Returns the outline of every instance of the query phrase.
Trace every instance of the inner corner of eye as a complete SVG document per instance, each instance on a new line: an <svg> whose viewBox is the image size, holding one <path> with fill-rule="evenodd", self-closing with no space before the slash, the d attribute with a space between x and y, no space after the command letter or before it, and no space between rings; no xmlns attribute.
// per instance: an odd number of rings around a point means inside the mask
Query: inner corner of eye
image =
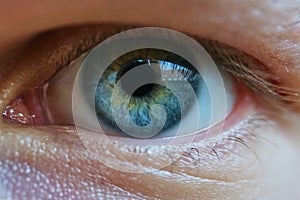
<svg viewBox="0 0 300 200"><path fill-rule="evenodd" d="M10 102L5 108L2 114L5 122L9 123L18 124L35 125L39 126L48 125L74 125L71 114L68 119L63 113L72 113L72 104L70 103L72 100L72 88L75 76L74 75L76 67L69 68L67 67L58 73L45 83L35 87L24 89L23 92Z"/></svg>
<svg viewBox="0 0 300 200"><path fill-rule="evenodd" d="M31 88L33 89L28 89L23 92L23 93L19 95L14 99L7 105L2 113L5 122L10 123L20 124L37 125L46 125L47 123L45 115L43 106L41 101L42 101L40 92L38 88Z"/></svg>

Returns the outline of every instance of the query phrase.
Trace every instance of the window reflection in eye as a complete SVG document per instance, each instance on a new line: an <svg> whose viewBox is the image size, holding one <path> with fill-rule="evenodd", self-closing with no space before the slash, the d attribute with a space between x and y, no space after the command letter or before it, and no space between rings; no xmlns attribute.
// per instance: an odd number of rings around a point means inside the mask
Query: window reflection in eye
<svg viewBox="0 0 300 200"><path fill-rule="evenodd" d="M103 56L96 51L97 45L108 37L133 27L114 26L107 29L99 26L90 26L89 28L79 27L50 31L36 38L24 54L17 59L16 66L4 77L0 78L9 83L15 88L13 95L1 94L1 106L4 101L7 106L3 113L6 124L1 123L0 136L8 142L4 144L6 149L12 149L0 161L0 169L15 172L1 177L8 181L0 181L0 198L6 182L13 182L7 190L14 188L22 189L17 195L8 195L18 198L26 186L19 187L22 178L14 180L15 176L28 178L27 172L41 172L36 180L30 177L36 191L35 196L63 195L67 198L74 198L72 191L78 196L84 195L73 188L84 188L88 194L98 194L90 197L107 198L118 196L130 196L135 199L153 198L162 199L170 198L175 199L241 199L260 199L260 195L268 192L266 199L275 199L279 197L271 194L269 186L275 180L274 171L277 179L285 168L281 168L282 162L277 163L272 160L278 152L274 146L285 143L285 139L281 134L274 136L279 124L278 115L297 100L297 91L285 86L272 67L265 65L254 57L220 42L204 39L199 36L189 35L202 46L217 68L224 84L226 97L217 92L222 86L218 83L215 72L206 77L197 71L197 67L191 59L163 48L139 48L115 56L110 63L100 69L105 69L102 76L87 67L86 71L91 73L78 81L78 74L93 60L90 55ZM226 99L226 111L220 113L222 117L212 118L219 109L212 109L211 102ZM73 89L74 83L88 86L79 91L85 101L74 104ZM176 135L174 130L181 124L186 128L191 120L199 121L196 128ZM158 128L157 124L163 124L156 135L145 138L140 130L146 127ZM100 134L87 123L91 118L104 127ZM78 129L74 129L74 109L84 111L79 113L81 117ZM190 100L187 90L183 87L186 82L196 96L196 101ZM85 148L73 137L77 130L83 131L83 136L79 134ZM16 147L9 146L12 133L17 133ZM55 186L45 192L41 189L42 182ZM112 96L117 97L115 113L110 100ZM128 88L133 79L138 81L147 82L142 85L136 84ZM6 84L0 83L0 91L9 91ZM21 84L12 77L19 73L24 75L20 77ZM200 112L201 120L197 120L192 111ZM208 87L213 87L216 95L210 95ZM123 103L127 108L125 115L120 110ZM156 110L150 110L154 105L164 105ZM265 182L259 178L265 176L271 179ZM131 72L139 68L143 69L137 74ZM94 88L95 94L90 95L90 87ZM174 84L173 90L167 87L170 83ZM178 98L175 88L183 98ZM36 66L36 73L29 67ZM212 79L209 84L203 79ZM57 134L53 137L48 134L52 132ZM173 44L178 44L179 40L173 40ZM86 108L90 108L94 112L87 112ZM40 149L37 154L33 148ZM190 45L181 45L188 49ZM93 154L87 156L86 152ZM117 121L116 117L121 116Z"/></svg>

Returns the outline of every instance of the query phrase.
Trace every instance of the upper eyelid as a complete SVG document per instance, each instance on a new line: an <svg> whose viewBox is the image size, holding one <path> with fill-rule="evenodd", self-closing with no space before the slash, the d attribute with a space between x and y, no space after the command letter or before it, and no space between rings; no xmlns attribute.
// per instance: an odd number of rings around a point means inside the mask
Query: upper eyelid
<svg viewBox="0 0 300 200"><path fill-rule="evenodd" d="M25 57L35 56L34 53L41 56L37 59L27 59L27 63L23 63L21 58L21 64L17 62L16 66L20 68L24 71L24 66L33 66L41 68L41 74L45 77L35 77L28 86L35 86L31 84L41 84L49 79L62 68L95 46L108 37L123 31L136 27L137 26L111 25L89 25L85 26L67 27L56 30L49 31L38 36L30 47L29 55L25 55ZM250 70L246 67L252 67L243 62L242 63L244 57L251 60L251 56L247 55L236 49L229 47L218 42L214 42L210 40L200 39L195 35L194 38L204 45L209 53L218 55L224 58L221 62L226 62L231 63L223 68L228 71L249 83L248 85L261 93L278 100L283 100L294 101L294 97L298 98L297 93L289 88L279 87L268 80L264 80L269 77L273 73L262 68L265 66L256 67L256 72L249 74ZM216 52L215 49L222 49ZM217 48L209 48L214 46ZM229 51L231 54L227 55Z"/></svg>
<svg viewBox="0 0 300 200"><path fill-rule="evenodd" d="M283 77L285 74L285 80L289 80L290 76L285 69L292 70L297 63L292 63L293 58L298 58L298 49L289 52L283 51L292 48L284 44L284 42L271 48L272 44L277 43L279 38L284 38L292 41L293 37L285 37L282 33L287 32L290 34L295 32L295 28L299 21L299 4L297 1L287 4L282 1L275 1L268 0L263 2L256 0L257 1L243 2L246 4L240 4L234 1L224 2L220 0L214 1L203 1L194 1L188 4L184 1L177 1L176 4L170 4L168 8L171 13L176 13L184 8L189 9L183 20L176 23L167 23L172 19L167 12L152 13L151 10L157 10L161 9L161 2L154 2L149 10L147 6L142 6L143 2L116 2L118 3L99 1L95 2L91 1L87 1L84 5L75 3L66 8L62 8L61 3L52 3L42 8L47 8L47 20L39 20L43 23L36 23L30 27L32 32L39 32L43 30L48 30L49 28L67 26L74 24L95 22L99 23L108 22L116 23L118 22L127 23L131 22L141 24L162 26L179 30L183 32L196 33L206 38L214 39L212 35L218 35L215 39L238 48L262 61L266 61L265 64L271 67L275 66L276 74ZM45 17L42 13L43 9L37 10L38 6L30 6L27 10L22 9L18 10L18 5L14 14L22 13L20 21L15 22L21 25L15 27L15 31L11 30L11 20L7 20L10 32L16 34L22 31L16 28L20 28L25 24L24 30L29 31L27 24L31 24L32 19L29 17ZM132 18L139 12L132 12L122 18L126 12L119 12L120 16L111 19L111 12L108 16L107 10L115 8L119 9L129 5L138 7L151 17L138 17ZM24 11L34 13L38 15L28 15L29 19L24 16ZM248 35L234 43L232 42L245 34ZM5 15L6 19L14 15ZM249 42L245 42L250 35ZM58 15L60 20L55 20ZM226 9L228 5L232 9ZM272 21L268 18L272 15ZM183 24L191 24L187 26L183 26ZM101 13L99 17L96 12ZM64 13L69 12L70 16ZM226 23L226 27L221 25ZM41 2L40 6L45 3ZM99 7L95 13L97 6ZM158 16L153 18L151 16ZM257 44L251 45L256 42ZM286 12L281 11L286 10Z"/></svg>
<svg viewBox="0 0 300 200"><path fill-rule="evenodd" d="M218 60L224 65L225 62L229 63L223 68L226 70L242 79L253 89L276 100L292 102L298 99L298 92L286 87L276 84L278 81L273 77L277 76L261 62L239 50L233 48L221 43L206 39L201 39L197 36L193 35L194 37L212 56L217 55L213 58ZM62 61L57 67L64 66L96 45L109 36L125 30L137 27L138 26L126 26L122 25L118 26L104 25L89 25L91 26L75 27L71 27L69 31L78 31L88 35L78 36L79 40L80 41L67 47L72 49L67 55L67 59L62 57ZM62 31L63 34L64 29Z"/></svg>
<svg viewBox="0 0 300 200"><path fill-rule="evenodd" d="M222 35L224 31L239 35L239 26L246 34L253 35L258 35L260 42L270 43L274 43L274 39L279 36L276 34L287 27L295 27L299 19L299 2L295 2L287 4L281 1L274 2L270 0L262 2L257 0L255 1L245 2L245 4L240 4L234 1L224 2L219 0L215 1L200 1L192 1L188 4L184 1L177 1L176 4L170 4L169 8L172 13L183 8L189 9L189 14L197 11L197 15L189 16L188 14L185 18L193 23L195 23L191 18L199 18L199 25L200 29L206 29L203 27L203 16L205 19L205 26L210 23L213 24L217 21L214 28L205 33L204 37L212 35L212 33ZM59 27L66 26L80 22L86 24L92 21L103 23L103 21L110 21L116 23L113 19L107 19L107 12L103 13L99 16L92 12L98 5L101 11L114 8L118 9L125 5L140 7L145 11L145 14L151 14L150 10L161 8L161 2L154 2L148 11L147 6L141 6L143 2L134 3L132 2L108 2L99 1L96 3L92 1L87 1L85 5L71 4L67 9L60 6L62 2L51 4L47 8L47 18L54 19L58 15L61 20L54 22L41 19L44 23L36 23L35 30L31 30L36 32L54 27ZM202 32L196 28L191 28L187 26L180 28L180 23L175 23L178 24L178 30L185 32ZM266 60L276 56L276 52L268 53L264 47L256 56L259 56L264 51L267 56L265 56ZM160 12L159 17L158 26L164 25L159 23L170 18L169 15L165 15L166 12ZM72 16L74 15L78 21L70 19L68 15L59 16L59 14L66 10L70 11ZM131 22L140 23L145 20L145 24L154 24L149 20L138 17ZM41 8L37 6L32 6L26 11L41 14L36 8ZM291 63L289 63L281 57L279 61L287 67L292 67ZM225 29L221 25L225 20L230 28ZM121 22L126 23L130 21L121 19L115 18ZM85 13L87 8L93 6L89 13ZM231 6L232 8L229 13L225 6ZM15 12L21 12L23 17L24 9ZM272 20L268 20L268 16L273 16ZM247 53L252 54L246 49L242 49ZM168 28L176 29L176 25ZM22 22L20 25L31 24ZM252 24L259 24L253 28ZM254 46L253 52L258 48ZM78 15L72 12L76 10ZM249 28L249 31L245 31L245 28ZM289 33L295 32L290 29ZM167 21L164 26L168 26ZM196 26L196 23L190 26ZM133 11L130 15L135 14ZM40 5L44 5L43 1ZM14 15L6 15L9 17ZM230 36L226 40L230 40ZM274 62L269 65L274 65ZM46 16L41 15L42 18ZM288 48L284 46L281 48ZM222 21L220 24L220 18ZM281 11L286 10L286 12ZM240 48L240 46L235 47Z"/></svg>

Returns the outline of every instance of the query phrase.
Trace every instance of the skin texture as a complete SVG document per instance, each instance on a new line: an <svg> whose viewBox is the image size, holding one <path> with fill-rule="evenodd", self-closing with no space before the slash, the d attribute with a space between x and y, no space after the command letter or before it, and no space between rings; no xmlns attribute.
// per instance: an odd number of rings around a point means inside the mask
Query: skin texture
<svg viewBox="0 0 300 200"><path fill-rule="evenodd" d="M237 154L225 156L220 160L211 154L207 154L208 149L206 145L196 154L202 162L194 165L194 152L191 148L189 153L174 163L161 170L144 173L127 173L108 167L88 153L72 129L64 127L37 128L13 126L0 122L0 198L25 199L41 198L86 199L124 199L128 198L143 199L261 199L300 199L298 181L300 177L299 166L300 139L299 134L299 101L295 100L292 104L280 104L276 106L262 103L261 109L271 114L273 125L265 124L252 127L255 133L270 141L252 145L263 164L258 163L252 152L239 145L236 150ZM26 3L18 0L1 3L0 12L1 25L0 30L0 106L2 110L20 91L23 86L39 79L40 73L28 73L30 61L18 61L20 54L38 33L51 29L70 25L91 23L104 24L135 24L145 26L161 26L196 35L200 37L211 39L230 45L258 59L278 76L278 81L296 90L300 88L300 0L280 1L231 1L223 1L219 0L207 1L196 0L186 1L165 0L152 2L144 1L102 1L97 0L79 1L33 1ZM91 139L90 144L96 154L106 156L103 151L114 152L105 143L97 144ZM162 157L168 161L167 151L159 149L159 153L150 155L146 159L155 159ZM134 158L125 157L125 163L134 162ZM27 60L38 59L32 52ZM260 102L260 95L256 94L253 98ZM9 70L7 66L11 66L9 75L3 74ZM147 169L147 165L141 165L140 168ZM177 151L171 147L173 153ZM42 65L38 68L43 69Z"/></svg>

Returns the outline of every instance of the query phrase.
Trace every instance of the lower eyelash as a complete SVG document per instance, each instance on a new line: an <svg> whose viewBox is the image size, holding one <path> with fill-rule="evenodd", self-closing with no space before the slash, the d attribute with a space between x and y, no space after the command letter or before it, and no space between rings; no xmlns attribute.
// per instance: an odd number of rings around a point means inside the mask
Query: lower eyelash
<svg viewBox="0 0 300 200"><path fill-rule="evenodd" d="M276 145L266 138L261 135L257 135L257 130L261 128L266 126L274 130L275 125L273 121L267 117L262 113L257 113L252 115L229 130L224 132L218 136L213 138L202 141L196 142L191 146L187 149L184 155L187 159L193 161L193 164L199 164L205 155L201 155L202 152L210 156L215 156L218 161L227 160L229 155L236 154L242 156L239 150L240 147L244 148L250 152L256 159L258 164L261 166L263 165L262 161L259 156L258 152L256 152L256 145L260 144L276 146Z"/></svg>

